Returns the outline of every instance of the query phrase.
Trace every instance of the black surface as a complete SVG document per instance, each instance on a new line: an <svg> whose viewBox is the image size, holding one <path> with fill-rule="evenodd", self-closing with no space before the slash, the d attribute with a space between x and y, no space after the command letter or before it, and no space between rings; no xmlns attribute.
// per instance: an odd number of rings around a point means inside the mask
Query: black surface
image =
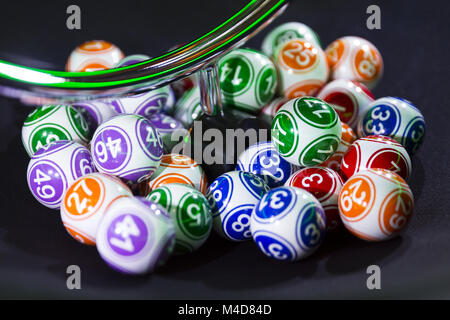
<svg viewBox="0 0 450 320"><path fill-rule="evenodd" d="M359 240L344 231L327 239L316 255L305 261L292 264L277 263L264 257L252 242L233 244L214 237L198 251L187 256L171 259L167 265L152 275L141 278L131 278L115 273L104 264L94 248L87 248L73 241L66 233L60 221L58 212L41 207L28 191L25 178L28 159L20 140L20 128L29 109L13 101L1 98L0 137L0 167L3 173L0 185L0 297L57 298L291 298L450 298L450 245L448 144L450 111L448 93L449 51L448 4L444 1L376 1L382 12L382 29L373 32L365 28L366 8L373 1L295 1L283 16L275 21L273 26L285 21L302 21L316 30L325 46L342 35L359 35L372 41L382 53L385 65L385 76L374 92L376 96L396 95L413 101L423 112L428 127L424 144L413 160L413 174L410 182L416 201L415 215L408 230L402 237L388 242L371 244ZM103 1L79 2L83 13L83 31L66 31L65 26L65 8L73 2L59 1L53 3L14 1L2 4L0 12L0 52L11 52L15 58L38 58L42 62L26 59L37 65L45 65L42 61L62 67L70 50L80 42L93 38L103 38L116 43L128 54L137 53L157 54L177 43L187 41L202 33L235 11L245 1L165 1L158 5L152 1L109 3ZM82 291L69 291L66 287L66 267L72 264L80 265L82 272ZM369 291L366 287L366 267L372 264L380 265L382 273L382 291ZM258 49L265 31L248 44Z"/></svg>

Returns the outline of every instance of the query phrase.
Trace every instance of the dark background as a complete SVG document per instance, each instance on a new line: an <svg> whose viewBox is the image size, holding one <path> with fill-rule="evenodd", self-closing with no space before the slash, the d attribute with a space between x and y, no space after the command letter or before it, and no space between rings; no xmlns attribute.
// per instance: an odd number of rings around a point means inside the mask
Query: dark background
<svg viewBox="0 0 450 320"><path fill-rule="evenodd" d="M267 259L252 242L233 244L213 236L204 247L192 254L171 259L167 265L150 276L136 278L120 275L107 267L93 248L84 247L70 238L60 222L59 213L41 206L34 200L26 185L26 169L29 159L22 146L20 136L22 123L30 109L12 100L0 98L0 167L2 171L0 182L0 298L179 298L183 299L264 298L287 299L312 298L450 298L450 246L449 193L448 146L450 110L448 75L449 69L450 35L448 21L449 6L447 1L293 1L285 13L274 22L273 26L289 21L301 21L317 31L324 46L344 35L362 36L374 43L382 53L385 65L384 77L374 92L377 97L393 95L412 100L422 111L428 126L424 144L413 160L413 174L410 182L416 201L415 215L408 230L402 237L383 243L368 243L358 240L345 231L329 236L316 254L303 262L286 264ZM156 55L176 44L186 42L218 25L244 5L245 1L57 1L51 2L2 1L0 12L0 57L34 66L62 69L72 48L84 41L98 38L115 42L126 54L141 53ZM80 265L82 272L82 291L69 291L66 287L66 267L72 264ZM82 31L66 30L66 7L77 3L82 9ZM382 291L369 291L366 287L366 267L374 263L381 267ZM369 31L366 27L366 7L377 3L381 8L382 30ZM248 46L259 48L266 30L249 42Z"/></svg>

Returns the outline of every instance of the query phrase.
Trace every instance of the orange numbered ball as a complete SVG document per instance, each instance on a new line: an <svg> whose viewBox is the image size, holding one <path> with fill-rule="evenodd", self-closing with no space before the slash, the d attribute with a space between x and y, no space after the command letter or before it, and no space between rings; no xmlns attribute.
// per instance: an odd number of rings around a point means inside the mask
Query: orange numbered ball
<svg viewBox="0 0 450 320"><path fill-rule="evenodd" d="M381 169L370 169L354 175L346 182L341 191L339 198L339 213L344 225L351 233L360 238L369 241L380 241L389 239L396 236L405 229L409 222L413 213L414 201L412 193L409 187L406 183L403 178L389 170Z"/></svg>
<svg viewBox="0 0 450 320"><path fill-rule="evenodd" d="M93 40L84 43L77 47L70 55L66 65L66 70L73 72L86 72L109 69L114 67L124 56L121 50L116 46L109 42L101 40Z"/></svg>
<svg viewBox="0 0 450 320"><path fill-rule="evenodd" d="M346 180L354 174L370 168L377 168L386 169L398 174L404 179L408 181L411 171L411 160L405 148L399 143L393 139L385 136L379 136L375 135L358 139L351 145L343 157L341 164L341 173Z"/></svg>
<svg viewBox="0 0 450 320"><path fill-rule="evenodd" d="M340 165L343 157L352 143L357 139L355 132L345 123L341 122L342 128L342 134L340 143L337 149L333 155L327 160L323 163L321 165L329 168L338 172L340 171Z"/></svg>
<svg viewBox="0 0 450 320"><path fill-rule="evenodd" d="M291 99L304 96L315 96L321 87L325 84L328 79L329 74L329 70L325 54L318 45L308 41L300 39L293 39L280 46L274 58L275 62L278 67L281 82L279 86L280 95L284 96Z"/></svg>
<svg viewBox="0 0 450 320"><path fill-rule="evenodd" d="M300 188L305 190L312 194L319 201L323 208L326 216L326 220L327 230L330 231L335 229L340 225L340 221L338 209L338 197L343 185L342 179L337 172L328 168L315 166L317 167L310 167L302 169L296 172L286 181L285 186L290 186Z"/></svg>
<svg viewBox="0 0 450 320"><path fill-rule="evenodd" d="M186 184L196 189L205 194L207 185L206 175L200 165L188 156L177 154L168 154L162 156L160 165L148 182L149 191L154 190L160 186L172 183L177 183Z"/></svg>
<svg viewBox="0 0 450 320"><path fill-rule="evenodd" d="M381 54L373 44L363 38L352 36L347 36L338 39L331 43L325 50L330 68L331 76L331 80L342 79L354 80L362 83L370 89L374 88L383 74L383 62Z"/></svg>
<svg viewBox="0 0 450 320"><path fill-rule="evenodd" d="M101 173L92 173L76 180L68 189L62 201L60 209L62 222L71 236L80 242L89 245L95 245L97 228L104 214L110 203L116 199L126 196L132 196L132 192L120 179Z"/></svg>

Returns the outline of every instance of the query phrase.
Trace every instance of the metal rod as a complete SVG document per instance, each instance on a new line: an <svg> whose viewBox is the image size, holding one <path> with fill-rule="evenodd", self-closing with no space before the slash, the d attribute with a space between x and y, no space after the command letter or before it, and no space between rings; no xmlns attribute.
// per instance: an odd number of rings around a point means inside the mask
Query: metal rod
<svg viewBox="0 0 450 320"><path fill-rule="evenodd" d="M204 113L211 116L217 115L222 113L222 107L221 94L219 80L219 74L217 65L215 62L202 69L199 73L199 81L201 101L201 105Z"/></svg>

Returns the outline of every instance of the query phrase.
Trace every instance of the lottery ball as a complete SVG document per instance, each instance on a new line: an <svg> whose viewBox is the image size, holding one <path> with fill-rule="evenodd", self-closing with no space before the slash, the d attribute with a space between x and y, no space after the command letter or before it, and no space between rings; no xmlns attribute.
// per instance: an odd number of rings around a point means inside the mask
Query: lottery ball
<svg viewBox="0 0 450 320"><path fill-rule="evenodd" d="M66 64L66 70L73 72L87 72L108 69L113 68L124 56L121 50L113 44L109 42L101 40L92 40L84 43L77 47L71 54Z"/></svg>
<svg viewBox="0 0 450 320"><path fill-rule="evenodd" d="M340 171L340 167L342 159L344 155L347 151L351 144L356 141L357 137L354 131L348 125L343 122L341 122L342 127L342 131L341 140L339 145L337 149L331 157L323 163L322 162L321 166L327 167L338 172Z"/></svg>
<svg viewBox="0 0 450 320"><path fill-rule="evenodd" d="M117 114L114 108L110 103L103 101L88 101L84 102L78 102L72 105L72 107L76 108L85 118L89 128L89 131L92 133L96 130L99 125L108 120Z"/></svg>
<svg viewBox="0 0 450 320"><path fill-rule="evenodd" d="M293 173L300 168L283 159L275 148L272 142L268 141L269 142L262 142L251 146L240 155L237 161L236 170L250 172L261 177L270 188L274 188L283 185L292 173Z"/></svg>
<svg viewBox="0 0 450 320"><path fill-rule="evenodd" d="M408 224L413 213L414 205L414 201L412 193L409 187L402 177L391 171L383 169L370 169L358 173L354 175L346 182L341 191L339 198L339 208L340 216L345 226L351 233L360 238L369 241L380 241L389 239L394 237L403 231Z"/></svg>
<svg viewBox="0 0 450 320"><path fill-rule="evenodd" d="M284 186L273 189L266 193L255 207L251 217L251 230L252 236L261 251L270 258L283 261L296 261L307 257L316 251L322 241L326 231L326 218L323 209L317 199L310 193L302 189Z"/></svg>
<svg viewBox="0 0 450 320"><path fill-rule="evenodd" d="M22 141L26 151L31 156L42 147L54 141L63 140L71 140L83 144L87 144L90 134L89 127L85 118L79 111L72 107L60 105L47 105L38 107L32 112L28 116L25 121L22 128Z"/></svg>
<svg viewBox="0 0 450 320"><path fill-rule="evenodd" d="M370 89L374 88L383 74L383 63L382 56L374 45L368 41L362 38L353 36L347 36L338 39L331 43L325 50L330 68L331 76L331 80L342 79L354 80L364 84Z"/></svg>
<svg viewBox="0 0 450 320"><path fill-rule="evenodd" d="M108 175L100 173L92 173L77 179L67 190L61 203L60 210L62 222L69 234L75 239L84 244L91 245L95 245L98 226L108 207L114 200L123 197L133 196L131 190L118 178Z"/></svg>
<svg viewBox="0 0 450 320"><path fill-rule="evenodd" d="M78 178L95 171L90 152L86 147L72 141L55 141L39 149L32 157L28 165L27 178L29 188L35 198L42 204L53 209L58 209L62 200L64 193L71 184Z"/></svg>
<svg viewBox="0 0 450 320"><path fill-rule="evenodd" d="M345 79L338 79L328 83L325 87L323 87L317 95L317 98L322 99L333 107L338 114L341 121L346 123L354 129L356 128L359 120L365 113L368 109L369 104L375 100L373 95L366 86L358 82Z"/></svg>
<svg viewBox="0 0 450 320"><path fill-rule="evenodd" d="M187 91L193 88L198 85L198 80L196 74L189 76L171 83L171 87L175 95L175 97L180 97Z"/></svg>
<svg viewBox="0 0 450 320"><path fill-rule="evenodd" d="M160 134L163 142L167 149L171 150L187 133L180 121L177 120L172 117L167 115L163 113L155 113L148 118L156 128Z"/></svg>
<svg viewBox="0 0 450 320"><path fill-rule="evenodd" d="M346 180L353 175L361 171L371 168L377 168L390 170L398 174L404 179L408 181L411 171L411 162L410 157L404 147L396 141L388 137L375 135L358 139L351 145L343 157L341 164L341 173Z"/></svg>
<svg viewBox="0 0 450 320"><path fill-rule="evenodd" d="M290 100L281 107L277 113L272 123L272 140L275 147L282 157L290 163L301 166L312 166L320 164L327 160L337 149L341 139L341 123L335 110L325 102L319 99L310 97L303 97Z"/></svg>
<svg viewBox="0 0 450 320"><path fill-rule="evenodd" d="M280 46L291 40L298 39L305 40L314 44L321 48L320 39L316 33L311 28L304 24L299 22L288 22L280 25L273 29L264 39L262 45L262 50L266 55L271 56L275 53Z"/></svg>
<svg viewBox="0 0 450 320"><path fill-rule="evenodd" d="M174 254L180 254L188 253L197 249L204 244L211 232L211 209L207 199L201 192L185 184L173 183L161 186L150 193L147 197L150 201L157 203L164 207L170 215L174 224L176 236Z"/></svg>
<svg viewBox="0 0 450 320"><path fill-rule="evenodd" d="M277 74L275 66L271 60L264 54L255 50L249 49L236 49L227 54L219 60L219 79L224 105L252 113L257 113L266 104L270 102L275 93L277 85Z"/></svg>
<svg viewBox="0 0 450 320"><path fill-rule="evenodd" d="M319 89L327 82L329 75L329 70L326 57L324 52L318 45L308 41L300 39L293 39L281 45L277 51L274 57L275 62L278 68L280 81L279 87L279 94L291 99L304 96L315 96Z"/></svg>
<svg viewBox="0 0 450 320"><path fill-rule="evenodd" d="M312 194L320 203L325 213L327 229L329 231L336 229L340 225L340 221L338 207L338 199L340 191L344 183L338 173L331 169L324 167L307 167L296 172L286 181L285 186L295 187L303 189Z"/></svg>
<svg viewBox="0 0 450 320"><path fill-rule="evenodd" d="M112 202L106 211L105 216L100 223L98 229L96 236L96 244L98 252L106 263L114 269L122 273L129 274L145 274L164 264L170 256L175 242L175 232L172 220L169 215L163 207L144 198L138 197L122 197Z"/></svg>
<svg viewBox="0 0 450 320"><path fill-rule="evenodd" d="M206 195L212 209L213 223L213 227L216 232L223 237L229 240L236 241L243 241L251 238L250 221L252 212L255 206L269 189L266 183L260 178L252 173L241 171L232 171L219 176L209 187Z"/></svg>
<svg viewBox="0 0 450 320"><path fill-rule="evenodd" d="M270 102L270 103L263 107L260 113L260 117L266 122L269 124L271 124L276 113L281 107L281 106L285 103L290 100L289 99L284 97L278 97L280 98L276 98Z"/></svg>
<svg viewBox="0 0 450 320"><path fill-rule="evenodd" d="M150 58L149 56L141 54L133 54L135 55L130 55L123 58L113 67L116 68L120 68L130 66L141 62L147 60L151 59Z"/></svg>
<svg viewBox="0 0 450 320"><path fill-rule="evenodd" d="M361 119L358 125L358 134L361 136L374 135L382 135L391 137L403 145L410 154L414 154L420 146L423 140L425 133L425 124L423 115L411 102L397 97L385 97L376 100L368 106L369 108Z"/></svg>
<svg viewBox="0 0 450 320"><path fill-rule="evenodd" d="M148 182L149 190L154 190L161 186L172 183L186 184L205 194L207 185L206 175L200 165L188 156L177 154L168 154L162 156L160 165Z"/></svg>
<svg viewBox="0 0 450 320"><path fill-rule="evenodd" d="M159 165L163 151L163 143L160 135L158 131L147 118L138 115L124 114L112 118L99 126L95 132L91 142L91 151L96 168L100 172L114 175L132 183L137 183L149 178Z"/></svg>
<svg viewBox="0 0 450 320"><path fill-rule="evenodd" d="M201 104L200 92L198 87L194 87L184 93L182 97L176 102L173 113L175 118L181 122L185 128L190 127L193 122L198 119L203 113L202 109Z"/></svg>

